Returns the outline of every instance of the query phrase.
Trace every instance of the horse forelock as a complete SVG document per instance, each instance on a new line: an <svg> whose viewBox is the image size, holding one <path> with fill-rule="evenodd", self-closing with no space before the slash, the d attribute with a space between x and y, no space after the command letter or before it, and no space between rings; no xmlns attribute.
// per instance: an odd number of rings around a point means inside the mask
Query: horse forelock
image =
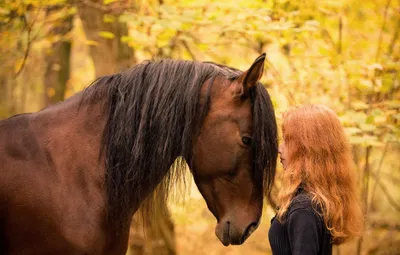
<svg viewBox="0 0 400 255"><path fill-rule="evenodd" d="M275 176L278 151L277 128L276 120L273 105L269 95L267 91L261 83L259 83L251 89L250 95L253 106L253 146L254 160L254 171L256 180L263 181L264 195L268 196L271 191Z"/></svg>

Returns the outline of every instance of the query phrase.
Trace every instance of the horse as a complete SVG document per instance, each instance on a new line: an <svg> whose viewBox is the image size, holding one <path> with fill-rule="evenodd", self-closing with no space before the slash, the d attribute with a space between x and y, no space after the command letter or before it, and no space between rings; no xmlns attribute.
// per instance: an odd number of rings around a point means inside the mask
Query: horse
<svg viewBox="0 0 400 255"><path fill-rule="evenodd" d="M145 61L124 72L98 78L87 88L64 101L33 113L21 114L0 121L0 254L126 254L130 222L134 213L154 194L164 194L155 190L164 190L165 195L184 174L188 166L196 184L206 203L209 210L216 218L215 234L223 245L241 245L259 225L264 198L270 191L274 180L277 156L277 129L273 106L268 92L259 81L263 73L265 53L257 58L247 71L243 71L215 63L165 59L154 61Z"/></svg>

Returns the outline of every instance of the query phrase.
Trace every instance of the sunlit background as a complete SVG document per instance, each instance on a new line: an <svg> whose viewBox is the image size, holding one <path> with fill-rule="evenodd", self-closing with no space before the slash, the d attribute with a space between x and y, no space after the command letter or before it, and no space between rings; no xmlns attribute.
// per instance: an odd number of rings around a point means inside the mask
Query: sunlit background
<svg viewBox="0 0 400 255"><path fill-rule="evenodd" d="M81 90L97 77L121 71L147 59L173 58L201 61L212 61L245 70L260 53L267 52L266 68L262 80L272 97L279 124L282 112L295 105L307 103L323 103L335 110L339 115L351 142L359 176L364 209L366 213L366 225L363 237L334 249L334 255L355 254L400 254L400 126L400 0L310 0L306 1L260 0L199 1L143 0L17 0L0 0L0 119L19 113L36 111L62 100ZM191 255L236 254L271 254L268 238L269 221L274 214L273 206L265 206L261 227L241 246L223 247L214 234L215 221L189 175L185 194L168 203L170 216L153 215L153 227L143 226L145 234L136 227L144 225L135 217L132 227L129 249L129 254L187 254ZM280 165L271 201L276 201L277 191L280 187L279 174L282 170Z"/></svg>

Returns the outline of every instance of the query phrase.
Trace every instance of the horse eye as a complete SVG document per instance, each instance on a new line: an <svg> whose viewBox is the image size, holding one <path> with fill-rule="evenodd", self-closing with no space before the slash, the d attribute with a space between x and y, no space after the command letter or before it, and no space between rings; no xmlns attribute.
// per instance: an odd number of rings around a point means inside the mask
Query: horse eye
<svg viewBox="0 0 400 255"><path fill-rule="evenodd" d="M251 145L252 139L249 137L242 137L242 141L244 145L249 146Z"/></svg>

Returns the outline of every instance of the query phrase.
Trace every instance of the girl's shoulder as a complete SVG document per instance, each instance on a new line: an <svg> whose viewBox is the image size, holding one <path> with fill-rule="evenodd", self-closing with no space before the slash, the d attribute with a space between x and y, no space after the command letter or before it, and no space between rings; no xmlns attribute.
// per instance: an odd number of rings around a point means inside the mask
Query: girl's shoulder
<svg viewBox="0 0 400 255"><path fill-rule="evenodd" d="M293 212L294 211L301 209L311 209L314 211L316 207L317 206L313 206L312 197L312 195L303 189L301 188L299 188L299 189L296 193L289 206L288 211L289 214Z"/></svg>

